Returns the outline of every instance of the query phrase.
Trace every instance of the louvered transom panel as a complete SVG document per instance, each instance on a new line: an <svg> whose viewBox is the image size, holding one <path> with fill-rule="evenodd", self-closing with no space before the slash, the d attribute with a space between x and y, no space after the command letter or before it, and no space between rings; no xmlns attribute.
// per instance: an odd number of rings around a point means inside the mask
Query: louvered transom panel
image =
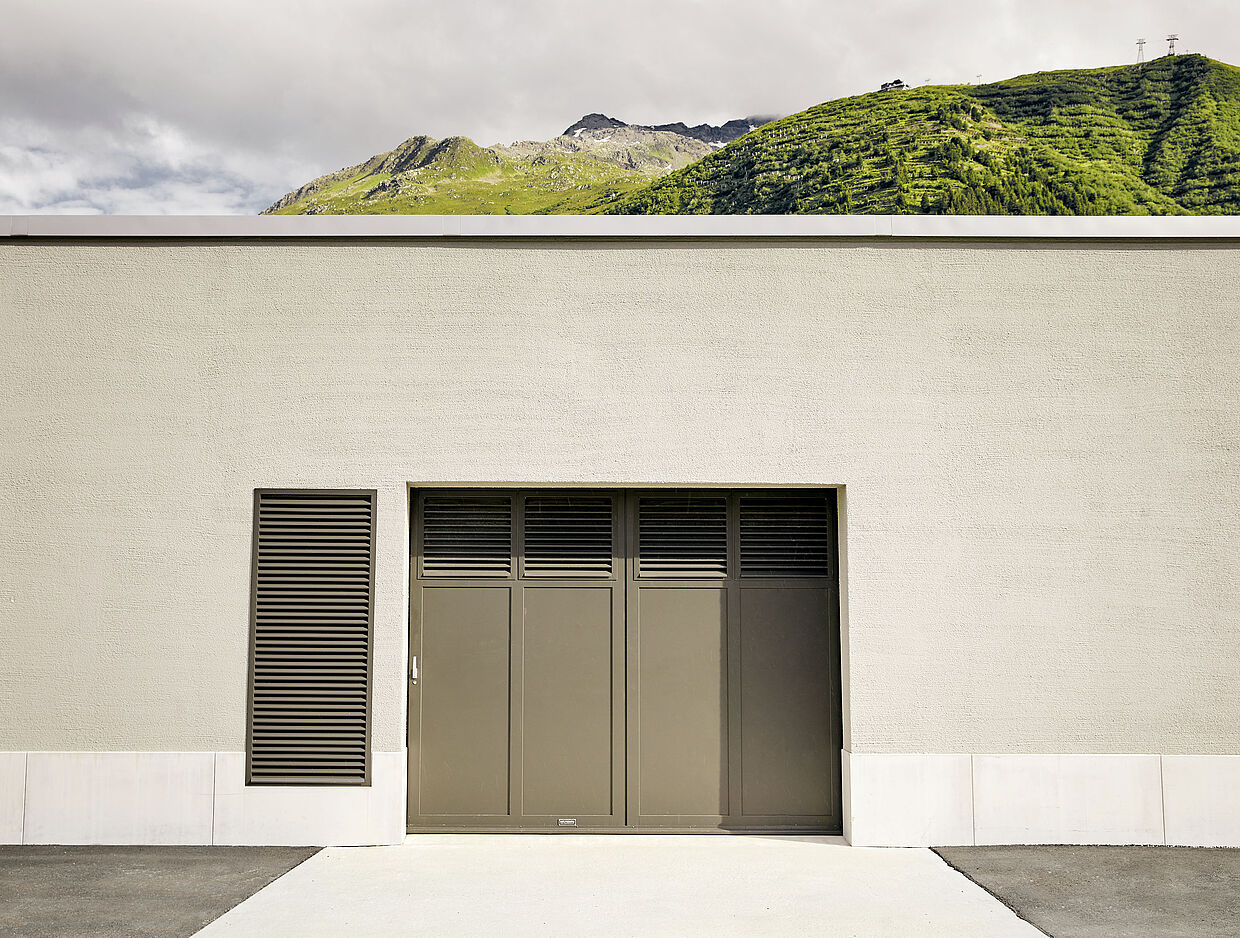
<svg viewBox="0 0 1240 938"><path fill-rule="evenodd" d="M659 577L722 577L727 575L727 500L726 496L670 494L641 496L638 501L639 550L638 558L639 575Z"/></svg>
<svg viewBox="0 0 1240 938"><path fill-rule="evenodd" d="M423 575L447 577L508 577L512 571L512 499L509 495L427 494L423 501L422 534Z"/></svg>
<svg viewBox="0 0 1240 938"><path fill-rule="evenodd" d="M251 783L314 784L363 783L367 781L371 598L373 570L374 493L329 492L277 493L260 492L257 496L257 527L255 539L253 664L249 761Z"/></svg>
<svg viewBox="0 0 1240 938"><path fill-rule="evenodd" d="M524 500L524 572L527 576L550 577L610 577L613 569L613 500L609 495L528 495Z"/></svg>
<svg viewBox="0 0 1240 938"><path fill-rule="evenodd" d="M834 541L827 496L790 494L742 496L739 503L741 575L747 577L812 577L829 575Z"/></svg>

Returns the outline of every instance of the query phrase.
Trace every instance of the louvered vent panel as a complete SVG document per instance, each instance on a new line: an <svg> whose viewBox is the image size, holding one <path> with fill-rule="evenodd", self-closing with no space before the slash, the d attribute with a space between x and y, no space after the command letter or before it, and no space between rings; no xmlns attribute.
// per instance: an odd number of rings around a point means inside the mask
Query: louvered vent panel
<svg viewBox="0 0 1240 938"><path fill-rule="evenodd" d="M512 570L512 498L506 495L428 494L423 501L422 537L423 575L449 577L508 577Z"/></svg>
<svg viewBox="0 0 1240 938"><path fill-rule="evenodd" d="M659 577L724 577L727 572L727 499L723 496L670 495L640 496L638 505L639 527L639 575Z"/></svg>
<svg viewBox="0 0 1240 938"><path fill-rule="evenodd" d="M741 575L748 577L793 577L829 575L833 543L828 502L825 496L800 495L774 496L742 496L739 501Z"/></svg>
<svg viewBox="0 0 1240 938"><path fill-rule="evenodd" d="M571 495L530 495L524 499L524 571L527 576L554 577L609 577L612 571L613 500L610 496Z"/></svg>
<svg viewBox="0 0 1240 938"><path fill-rule="evenodd" d="M374 493L259 493L257 509L254 640L251 713L250 781L255 783L362 784L367 781L371 595L372 591Z"/></svg>

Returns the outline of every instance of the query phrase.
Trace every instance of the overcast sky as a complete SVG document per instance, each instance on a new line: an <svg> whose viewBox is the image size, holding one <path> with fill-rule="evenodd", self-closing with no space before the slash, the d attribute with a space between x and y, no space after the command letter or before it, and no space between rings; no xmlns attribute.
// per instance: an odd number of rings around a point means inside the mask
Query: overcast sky
<svg viewBox="0 0 1240 938"><path fill-rule="evenodd" d="M990 81L1037 70L1100 66L1135 61L1137 37L1148 38L1147 58L1163 54L1169 31L1182 36L1179 48L1240 65L1240 0L989 0L842 2L838 0L364 0L89 0L4 0L0 40L0 213L254 213L310 178L390 149L410 135L467 135L483 145L554 136L586 112L599 111L634 123L713 122L751 115L787 114L826 100L868 91L897 76L915 84Z"/></svg>

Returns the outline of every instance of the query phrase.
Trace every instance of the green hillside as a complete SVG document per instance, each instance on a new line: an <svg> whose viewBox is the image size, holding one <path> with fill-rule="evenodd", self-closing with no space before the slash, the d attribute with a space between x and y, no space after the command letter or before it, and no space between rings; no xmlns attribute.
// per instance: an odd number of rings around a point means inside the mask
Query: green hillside
<svg viewBox="0 0 1240 938"><path fill-rule="evenodd" d="M941 213L959 214L1240 214L1240 69L1196 55L1167 56L1142 65L1040 73L980 86L942 86L874 93L832 101L760 127L701 160L603 206L601 212L631 214Z"/></svg>

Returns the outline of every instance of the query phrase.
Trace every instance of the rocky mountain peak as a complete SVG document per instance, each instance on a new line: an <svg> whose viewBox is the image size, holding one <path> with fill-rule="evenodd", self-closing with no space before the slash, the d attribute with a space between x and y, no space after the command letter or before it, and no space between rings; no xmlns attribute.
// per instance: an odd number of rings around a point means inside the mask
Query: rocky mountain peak
<svg viewBox="0 0 1240 938"><path fill-rule="evenodd" d="M601 113L592 113L584 116L565 130L560 136L573 136L582 131L589 131L602 130L626 127L630 125Z"/></svg>
<svg viewBox="0 0 1240 938"><path fill-rule="evenodd" d="M652 126L630 124L597 111L583 116L562 134L547 141L521 141L484 148L468 138L454 135L440 140L423 135L412 136L387 153L379 153L364 162L318 178L285 195L264 212L347 213L394 210L460 213L508 211L520 205L522 213L553 208L558 211L591 209L598 202L690 165L761 124L765 119L732 120L719 127L703 124L690 127L682 122Z"/></svg>
<svg viewBox="0 0 1240 938"><path fill-rule="evenodd" d="M682 122L667 123L658 125L633 125L600 113L592 113L584 116L565 130L561 136L580 137L583 133L628 128L635 130L672 133L718 147L738 138L756 127L773 120L773 117L755 117L731 120L722 125L701 124L690 126Z"/></svg>

